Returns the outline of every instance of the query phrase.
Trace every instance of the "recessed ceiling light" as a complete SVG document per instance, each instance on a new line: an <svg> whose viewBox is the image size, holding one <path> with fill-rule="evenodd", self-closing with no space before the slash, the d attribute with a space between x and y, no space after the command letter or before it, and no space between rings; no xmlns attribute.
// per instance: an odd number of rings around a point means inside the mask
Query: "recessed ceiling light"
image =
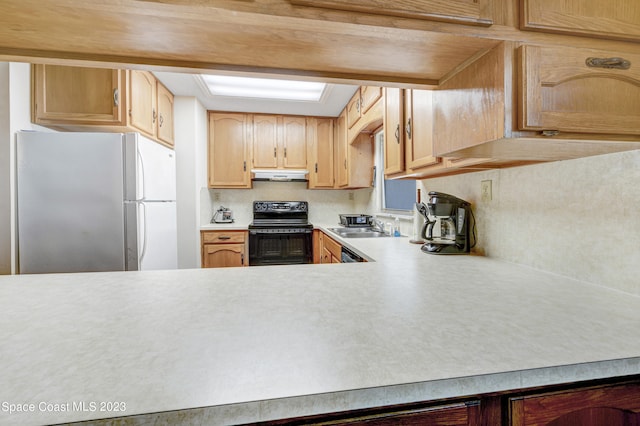
<svg viewBox="0 0 640 426"><path fill-rule="evenodd" d="M202 80L212 96L218 96L254 98L301 101L312 101L319 102L326 87L325 83L271 79L241 77L233 76L205 75L201 75Z"/></svg>

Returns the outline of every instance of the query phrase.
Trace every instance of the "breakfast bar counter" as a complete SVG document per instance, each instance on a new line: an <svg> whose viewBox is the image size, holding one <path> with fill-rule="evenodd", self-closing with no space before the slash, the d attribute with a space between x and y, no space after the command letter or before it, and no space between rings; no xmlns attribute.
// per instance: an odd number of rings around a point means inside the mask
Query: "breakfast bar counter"
<svg viewBox="0 0 640 426"><path fill-rule="evenodd" d="M0 389L0 424L23 425L50 424L125 417L130 424L238 424L480 394L579 381L640 374L640 297L505 262L477 256L431 256L423 253L405 237L341 241L375 261L362 263L157 271L0 276L0 319L2 382Z"/></svg>

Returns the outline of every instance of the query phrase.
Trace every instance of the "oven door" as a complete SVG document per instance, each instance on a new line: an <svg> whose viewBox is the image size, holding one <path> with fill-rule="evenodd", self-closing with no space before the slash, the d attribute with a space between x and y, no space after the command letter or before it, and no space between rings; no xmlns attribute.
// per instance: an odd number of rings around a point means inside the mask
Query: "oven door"
<svg viewBox="0 0 640 426"><path fill-rule="evenodd" d="M312 229L298 229L294 230L285 228L268 228L264 229L249 229L249 263L251 266L264 265L275 265L298 264L312 263L313 256L312 247Z"/></svg>

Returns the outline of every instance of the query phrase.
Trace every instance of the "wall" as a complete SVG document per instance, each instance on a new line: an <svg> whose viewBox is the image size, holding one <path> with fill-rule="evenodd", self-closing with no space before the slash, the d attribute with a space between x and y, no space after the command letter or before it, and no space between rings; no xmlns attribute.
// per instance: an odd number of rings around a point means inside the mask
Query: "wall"
<svg viewBox="0 0 640 426"><path fill-rule="evenodd" d="M30 64L24 63L5 63L0 63L0 201L0 253L0 274L8 274L16 272L15 202L14 162L15 154L15 132L22 130L28 130L51 131L40 126L31 124L30 107Z"/></svg>
<svg viewBox="0 0 640 426"><path fill-rule="evenodd" d="M0 242L0 274L10 274L12 270L12 203L10 202L12 195L11 160L12 156L10 128L9 77L9 63L0 63L0 201Z"/></svg>
<svg viewBox="0 0 640 426"><path fill-rule="evenodd" d="M637 216L640 205L640 151L627 152L531 166L474 173L449 177L423 180L418 184L424 195L431 190L447 192L471 202L478 222L478 245L475 252L498 258L638 295L640 295L640 221ZM489 202L481 202L480 186L482 180L492 180L493 199Z"/></svg>
<svg viewBox="0 0 640 426"><path fill-rule="evenodd" d="M309 201L309 221L314 224L337 225L339 220L338 215L342 213L364 213L367 207L365 201L366 197L358 196L363 190L352 191L338 190L307 190L307 183L295 182L254 182L253 189L249 190L219 189L209 189L203 188L202 195L201 224L209 224L213 214L221 205L232 210L236 221L239 225L248 225L252 220L252 201L264 200L273 201L283 200L292 201ZM353 200L349 200L351 194L353 194Z"/></svg>
<svg viewBox="0 0 640 426"><path fill-rule="evenodd" d="M206 168L206 163L201 160L206 157L206 122L207 118L205 109L195 97L182 97L178 96L174 98L175 142L177 177L178 268L200 268L200 238L199 234L200 216L200 188L207 183Z"/></svg>

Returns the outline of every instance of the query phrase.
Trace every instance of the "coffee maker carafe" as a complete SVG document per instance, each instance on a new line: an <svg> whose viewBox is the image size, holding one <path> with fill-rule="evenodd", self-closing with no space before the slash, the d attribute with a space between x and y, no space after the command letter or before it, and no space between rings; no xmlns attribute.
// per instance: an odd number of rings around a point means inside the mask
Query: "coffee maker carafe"
<svg viewBox="0 0 640 426"><path fill-rule="evenodd" d="M428 195L429 199L427 204L422 203L416 204L416 208L426 219L422 232L422 237L427 241L421 248L423 252L434 254L468 254L475 243L475 221L471 210L470 203L451 195L439 192L431 191ZM473 242L470 240L473 235Z"/></svg>

